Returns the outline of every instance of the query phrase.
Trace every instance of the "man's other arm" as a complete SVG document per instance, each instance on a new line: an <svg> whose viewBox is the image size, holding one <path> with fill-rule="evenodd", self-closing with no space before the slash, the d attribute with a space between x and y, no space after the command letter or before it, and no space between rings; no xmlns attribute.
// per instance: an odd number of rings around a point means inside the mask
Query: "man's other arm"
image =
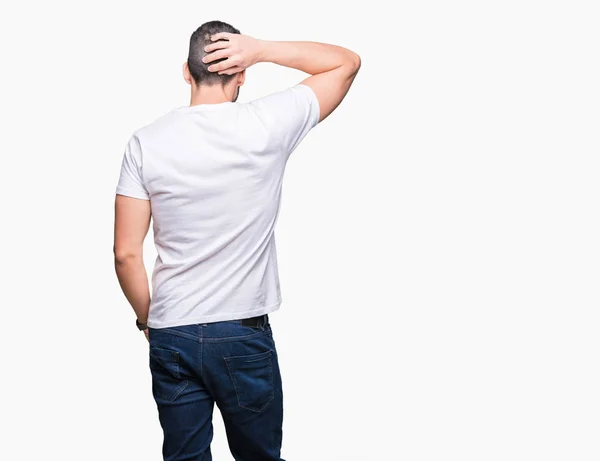
<svg viewBox="0 0 600 461"><path fill-rule="evenodd" d="M151 214L150 201L125 196L117 194L115 204L114 252L116 273L121 287L127 299L133 308L139 322L145 324L147 321L150 302L150 296L148 279L143 260L143 243L149 228Z"/></svg>
<svg viewBox="0 0 600 461"><path fill-rule="evenodd" d="M312 75L301 82L313 90L318 100L320 108L320 122L336 109L346 95L361 65L360 57L355 53L345 48L328 44L312 42L295 42L261 41L245 35L223 33L214 34L212 40L216 42L209 45L204 49L208 53L203 59L206 64L218 59L227 58L222 62L209 66L208 70L224 74L232 74L240 71L258 62L270 62L287 67L298 69Z"/></svg>

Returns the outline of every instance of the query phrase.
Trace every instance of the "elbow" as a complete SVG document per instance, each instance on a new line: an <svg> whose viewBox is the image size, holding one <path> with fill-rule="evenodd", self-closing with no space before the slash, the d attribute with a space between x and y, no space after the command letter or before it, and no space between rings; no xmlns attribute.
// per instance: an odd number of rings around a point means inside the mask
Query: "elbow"
<svg viewBox="0 0 600 461"><path fill-rule="evenodd" d="M113 249L114 257L115 261L115 265L120 266L125 265L142 258L141 251L135 251L130 248L126 248L114 246Z"/></svg>
<svg viewBox="0 0 600 461"><path fill-rule="evenodd" d="M349 66L352 71L352 75L356 75L360 69L361 65L361 59L359 55L353 52L350 53L349 62Z"/></svg>

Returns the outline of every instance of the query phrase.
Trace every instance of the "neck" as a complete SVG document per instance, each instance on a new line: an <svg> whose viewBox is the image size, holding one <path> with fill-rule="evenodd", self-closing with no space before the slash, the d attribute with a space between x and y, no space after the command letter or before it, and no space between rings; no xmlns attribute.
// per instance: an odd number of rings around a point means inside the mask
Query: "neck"
<svg viewBox="0 0 600 461"><path fill-rule="evenodd" d="M217 104L227 102L233 102L233 95L228 93L230 93L229 88L219 85L208 86L204 85L192 85L190 105L191 106L203 104Z"/></svg>

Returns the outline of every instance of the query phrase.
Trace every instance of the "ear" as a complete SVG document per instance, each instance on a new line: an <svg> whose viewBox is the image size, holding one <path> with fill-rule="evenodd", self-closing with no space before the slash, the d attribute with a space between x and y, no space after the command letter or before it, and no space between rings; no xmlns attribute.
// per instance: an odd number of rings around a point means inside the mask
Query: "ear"
<svg viewBox="0 0 600 461"><path fill-rule="evenodd" d="M237 84L238 87L241 87L245 82L246 71L244 68L244 70L236 74Z"/></svg>
<svg viewBox="0 0 600 461"><path fill-rule="evenodd" d="M188 64L186 61L183 65L183 75L184 79L187 83L191 85L193 81L191 74L189 70Z"/></svg>

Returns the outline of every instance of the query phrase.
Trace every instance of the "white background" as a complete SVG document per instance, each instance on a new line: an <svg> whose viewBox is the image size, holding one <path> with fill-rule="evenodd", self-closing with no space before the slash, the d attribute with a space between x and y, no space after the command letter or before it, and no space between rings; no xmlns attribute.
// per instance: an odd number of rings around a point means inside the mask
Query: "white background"
<svg viewBox="0 0 600 461"><path fill-rule="evenodd" d="M284 458L289 460L508 461L600 460L599 282L600 270L599 167L600 75L597 1L487 1L337 2L308 0L300 2L242 1L5 2L0 12L1 82L0 186L2 195L1 231L1 460L159 460L162 436L151 392L146 340L135 330L133 313L121 293L113 270L112 237L114 193L124 147L132 132L172 109L188 103L189 89L180 75L192 31L207 20L220 19L263 39L326 41L352 48L362 56L362 70L340 109L309 135L288 164L277 235L284 305L271 317L281 360L285 395ZM299 72L263 63L249 70L240 100L246 101L289 86L303 78ZM212 455L216 461L231 459L218 417ZM149 271L155 252L149 238L146 254Z"/></svg>

